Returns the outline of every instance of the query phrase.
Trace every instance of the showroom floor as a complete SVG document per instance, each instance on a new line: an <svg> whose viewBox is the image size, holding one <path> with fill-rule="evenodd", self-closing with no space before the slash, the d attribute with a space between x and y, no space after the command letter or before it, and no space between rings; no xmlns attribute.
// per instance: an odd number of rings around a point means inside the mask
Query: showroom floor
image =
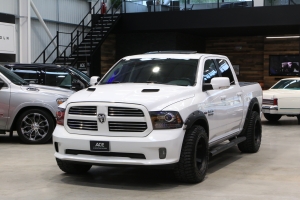
<svg viewBox="0 0 300 200"><path fill-rule="evenodd" d="M6 135L0 135L0 199L99 199L136 199L140 200L147 199L183 199L231 199L242 200L247 199L251 200L256 199L300 199L300 133L296 118L283 117L278 124L272 124L263 119L263 133L262 144L259 152L255 154L243 154L235 147L228 150L212 158L210 162L208 172L205 181L195 185L179 183L172 179L172 174L165 170L154 170L129 167L93 167L87 174L74 176L64 174L57 166L53 156L54 150L51 143L44 145L28 145L20 144L17 136L10 138Z"/></svg>

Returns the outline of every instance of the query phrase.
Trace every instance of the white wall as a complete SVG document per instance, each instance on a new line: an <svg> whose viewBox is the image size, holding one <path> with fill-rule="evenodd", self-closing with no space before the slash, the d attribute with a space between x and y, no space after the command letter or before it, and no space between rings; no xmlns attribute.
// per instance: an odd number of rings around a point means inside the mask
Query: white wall
<svg viewBox="0 0 300 200"><path fill-rule="evenodd" d="M88 12L90 7L89 4L90 0L32 0L46 24L53 37L55 36L57 31L71 32ZM37 17L32 8L31 9L31 62L33 62L49 43L51 41L42 25L38 20ZM20 56L19 37L20 39L19 22L20 15L19 8L19 0L0 0L0 13L12 14L16 16L16 40L17 44L16 49L16 61L19 62L20 60ZM67 36L62 36L62 41L66 42Z"/></svg>

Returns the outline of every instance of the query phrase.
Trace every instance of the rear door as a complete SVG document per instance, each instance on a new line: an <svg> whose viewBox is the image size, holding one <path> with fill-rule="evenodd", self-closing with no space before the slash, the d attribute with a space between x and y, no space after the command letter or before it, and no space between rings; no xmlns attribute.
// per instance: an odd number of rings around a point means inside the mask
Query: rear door
<svg viewBox="0 0 300 200"><path fill-rule="evenodd" d="M9 116L9 112L10 94L10 88L8 84L0 77L0 81L3 82L4 82L4 86L0 89L0 130L6 130L6 128L7 120Z"/></svg>

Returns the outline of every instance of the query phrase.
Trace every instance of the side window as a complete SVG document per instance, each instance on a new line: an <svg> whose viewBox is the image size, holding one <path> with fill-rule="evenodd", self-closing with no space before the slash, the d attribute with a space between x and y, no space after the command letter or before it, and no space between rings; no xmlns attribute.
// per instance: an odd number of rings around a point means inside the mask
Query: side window
<svg viewBox="0 0 300 200"><path fill-rule="evenodd" d="M45 85L54 86L70 89L72 89L73 84L74 85L79 85L75 87L79 87L76 89L80 89L84 88L84 84L79 80L75 77L74 77L66 71L62 69L46 69L45 72Z"/></svg>
<svg viewBox="0 0 300 200"><path fill-rule="evenodd" d="M226 60L221 59L217 59L217 63L219 64L219 69L221 73L222 77L228 77L230 81L230 84L233 85L235 84L233 76L231 69L229 65L226 61Z"/></svg>
<svg viewBox="0 0 300 200"><path fill-rule="evenodd" d="M12 71L21 77L22 78L29 83L33 83L38 84L39 82L38 80L39 76L39 72L34 68L16 68Z"/></svg>
<svg viewBox="0 0 300 200"><path fill-rule="evenodd" d="M3 87L8 87L8 86L0 77L0 82L3 82L4 83Z"/></svg>
<svg viewBox="0 0 300 200"><path fill-rule="evenodd" d="M210 60L206 60L204 66L203 77L204 83L210 83L212 78L217 77L218 77L218 74L216 66L214 62L212 61L214 60L208 59Z"/></svg>

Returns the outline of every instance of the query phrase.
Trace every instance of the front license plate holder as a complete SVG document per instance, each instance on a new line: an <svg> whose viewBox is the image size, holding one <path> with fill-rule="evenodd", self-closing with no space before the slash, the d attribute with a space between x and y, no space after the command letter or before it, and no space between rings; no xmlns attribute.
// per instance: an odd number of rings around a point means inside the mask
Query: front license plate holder
<svg viewBox="0 0 300 200"><path fill-rule="evenodd" d="M91 151L102 152L106 152L110 151L110 145L109 141L90 141L90 149Z"/></svg>

